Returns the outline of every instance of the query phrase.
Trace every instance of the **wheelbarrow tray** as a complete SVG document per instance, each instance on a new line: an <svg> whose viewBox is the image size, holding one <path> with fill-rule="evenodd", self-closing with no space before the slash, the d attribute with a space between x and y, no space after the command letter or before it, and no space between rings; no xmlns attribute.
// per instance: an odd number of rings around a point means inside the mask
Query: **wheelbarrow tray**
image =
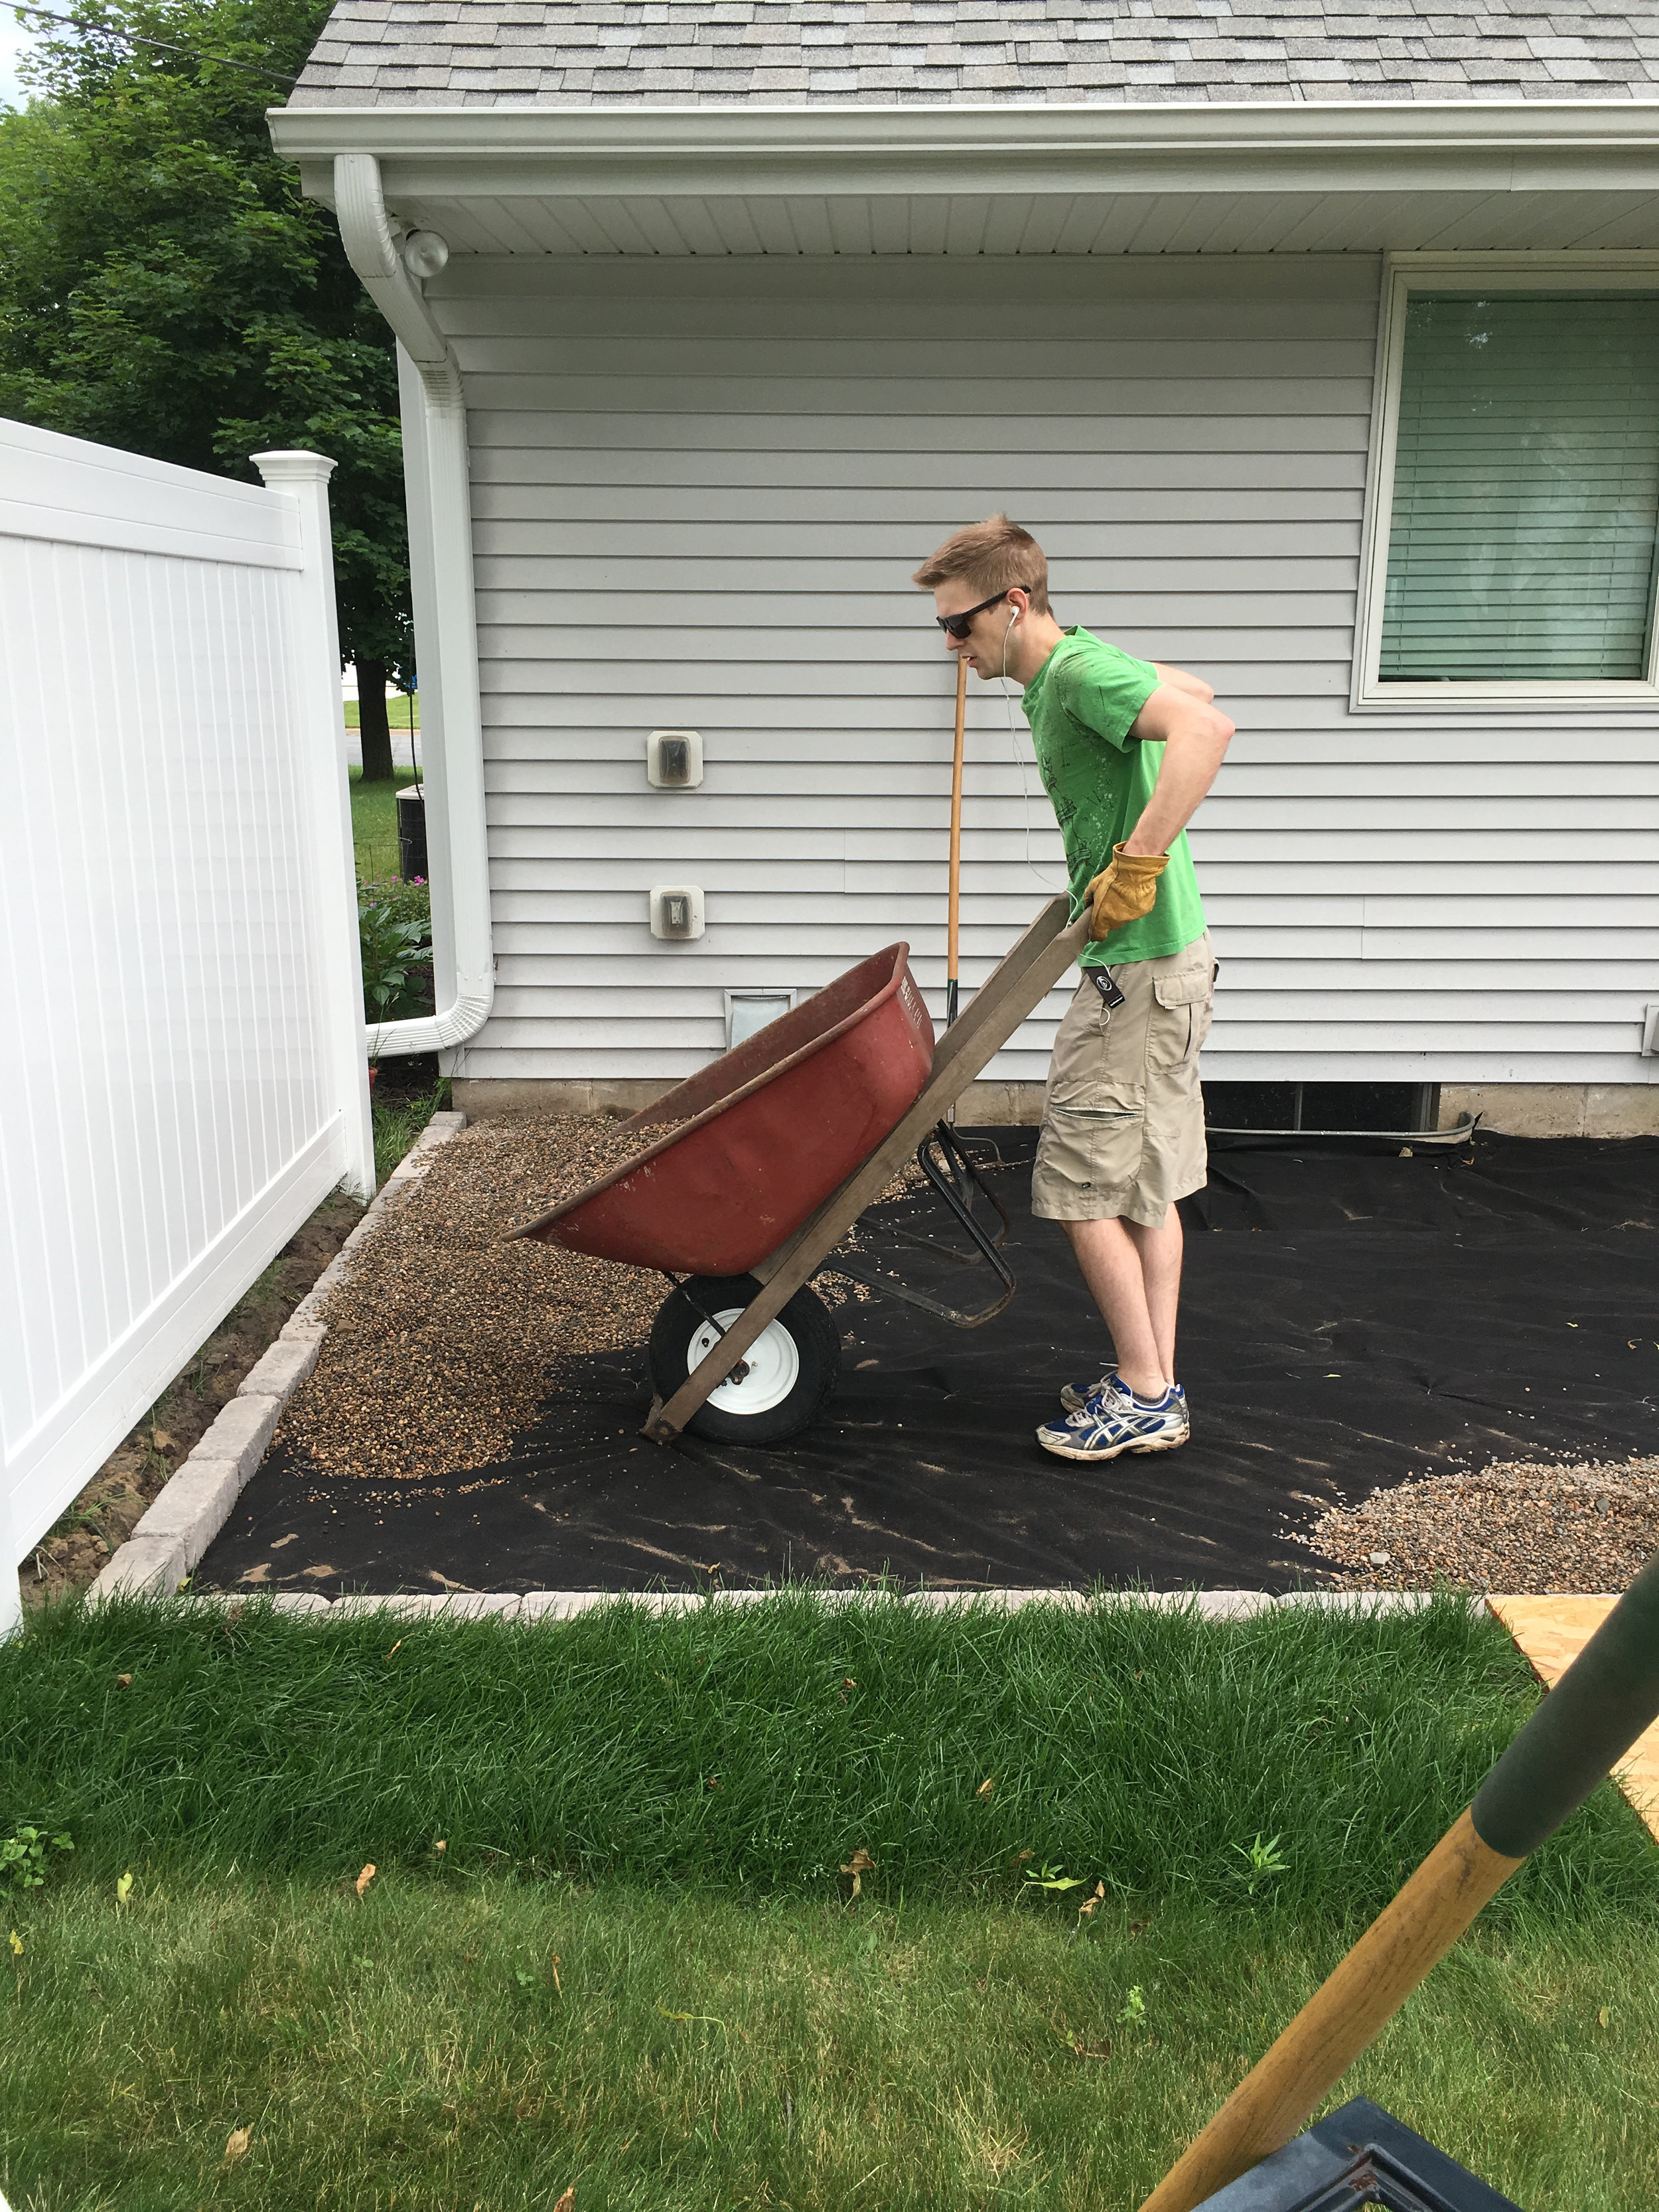
<svg viewBox="0 0 1659 2212"><path fill-rule="evenodd" d="M797 1290L810 1281L922 1138L947 1112L1086 946L1090 924L1088 912L1073 921L1064 896L1049 900L976 992L970 1006L939 1043L929 1079L890 1131L804 1221L772 1251L745 1271L757 1279L761 1289L670 1397L654 1401L641 1433L660 1443L670 1443L737 1365Z"/></svg>
<svg viewBox="0 0 1659 2212"><path fill-rule="evenodd" d="M517 1233L611 1260L681 1275L740 1276L778 1249L887 1137L926 1086L933 1063L933 1025L908 967L908 945L900 942L874 954L620 1126L641 1134L641 1150ZM653 1141L652 1130L674 1124Z"/></svg>

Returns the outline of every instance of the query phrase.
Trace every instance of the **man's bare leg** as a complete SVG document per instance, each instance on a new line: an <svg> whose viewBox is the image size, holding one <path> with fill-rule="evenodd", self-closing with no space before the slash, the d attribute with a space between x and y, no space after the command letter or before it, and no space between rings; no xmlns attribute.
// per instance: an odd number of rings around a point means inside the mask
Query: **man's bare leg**
<svg viewBox="0 0 1659 2212"><path fill-rule="evenodd" d="M1182 1226L1177 1206L1170 1205L1162 1224L1155 1230L1131 1221L1122 1224L1139 1254L1148 1313L1165 1382L1175 1382L1175 1346L1184 1243Z"/></svg>
<svg viewBox="0 0 1659 2212"><path fill-rule="evenodd" d="M1104 1319L1115 1351L1120 1378L1138 1397L1152 1401L1163 1397L1171 1378L1166 1372L1149 1296L1139 1237L1165 1237L1168 1231L1129 1232L1135 1225L1114 1218L1062 1222L1086 1284ZM1163 1297L1169 1272L1167 1265L1155 1258L1152 1274ZM1168 1334L1173 1349L1174 1312L1170 1303ZM1178 1292L1179 1246L1173 1279Z"/></svg>

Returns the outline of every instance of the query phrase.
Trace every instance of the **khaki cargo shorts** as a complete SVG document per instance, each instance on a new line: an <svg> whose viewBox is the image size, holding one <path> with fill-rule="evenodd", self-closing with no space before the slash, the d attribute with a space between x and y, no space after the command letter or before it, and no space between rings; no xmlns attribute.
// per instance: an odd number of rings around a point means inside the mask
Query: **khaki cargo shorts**
<svg viewBox="0 0 1659 2212"><path fill-rule="evenodd" d="M1032 1183L1032 1213L1063 1222L1120 1217L1154 1229L1162 1224L1170 1203L1200 1188L1206 1180L1206 1155L1198 1058L1211 1024L1215 969L1208 932L1176 954L1113 966L1113 978L1125 994L1125 1005L1109 1011L1086 975L1079 987L1055 1039Z"/></svg>

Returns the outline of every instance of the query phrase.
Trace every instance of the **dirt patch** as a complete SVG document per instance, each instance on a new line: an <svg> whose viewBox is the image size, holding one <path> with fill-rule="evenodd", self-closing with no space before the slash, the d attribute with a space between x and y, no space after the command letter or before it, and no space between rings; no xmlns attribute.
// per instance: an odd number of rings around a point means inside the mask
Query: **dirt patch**
<svg viewBox="0 0 1659 2212"><path fill-rule="evenodd" d="M376 1109L401 1109L430 1096L441 1083L437 1054L391 1056L370 1064L375 1072L372 1099Z"/></svg>
<svg viewBox="0 0 1659 2212"><path fill-rule="evenodd" d="M1439 1583L1504 1594L1621 1592L1659 1547L1659 1457L1633 1457L1617 1462L1493 1462L1478 1474L1443 1474L1377 1491L1355 1508L1329 1510L1299 1541L1341 1563L1350 1586L1382 1589L1422 1588Z"/></svg>
<svg viewBox="0 0 1659 2212"><path fill-rule="evenodd" d="M24 1605L40 1605L91 1583L211 1424L362 1217L356 1201L335 1192L311 1216L97 1473L21 1569Z"/></svg>
<svg viewBox="0 0 1659 2212"><path fill-rule="evenodd" d="M474 1125L436 1151L423 1176L384 1211L320 1314L328 1329L315 1370L289 1407L277 1432L302 1464L320 1474L398 1480L428 1480L485 1465L500 1454L556 1389L562 1364L643 1342L668 1289L664 1278L534 1241L508 1240L508 1231L544 1212L662 1134L659 1129L629 1133L599 1117L507 1116Z"/></svg>

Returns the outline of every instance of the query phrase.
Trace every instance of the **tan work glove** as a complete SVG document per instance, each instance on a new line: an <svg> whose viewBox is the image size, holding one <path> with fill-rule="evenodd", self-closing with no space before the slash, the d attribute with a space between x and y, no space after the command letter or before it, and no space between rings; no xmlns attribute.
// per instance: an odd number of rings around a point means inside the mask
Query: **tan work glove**
<svg viewBox="0 0 1659 2212"><path fill-rule="evenodd" d="M1158 878L1167 866L1168 854L1127 855L1121 842L1114 847L1111 863L1089 884L1085 896L1091 902L1091 939L1097 940L1106 937L1113 931L1150 914L1155 903Z"/></svg>

